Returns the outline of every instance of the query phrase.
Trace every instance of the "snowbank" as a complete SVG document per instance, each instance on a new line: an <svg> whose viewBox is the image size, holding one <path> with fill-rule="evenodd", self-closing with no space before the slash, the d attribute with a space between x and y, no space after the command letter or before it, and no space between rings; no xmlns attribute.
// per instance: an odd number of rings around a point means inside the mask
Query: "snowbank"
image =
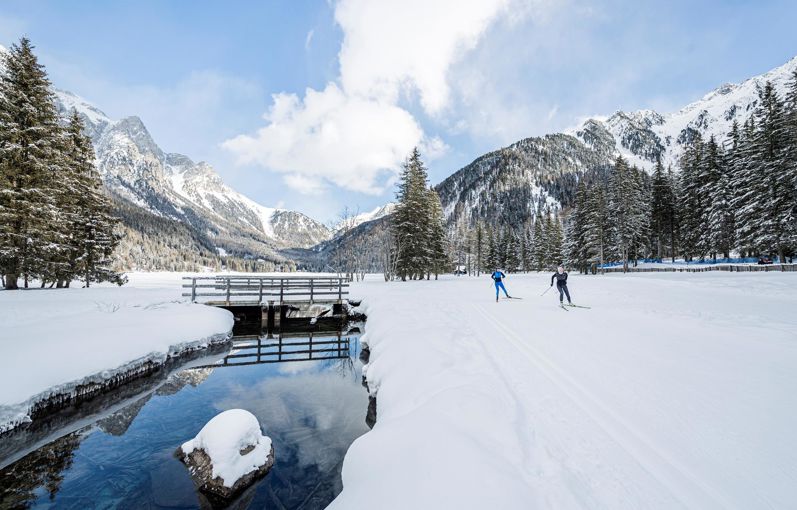
<svg viewBox="0 0 797 510"><path fill-rule="evenodd" d="M555 291L540 297L550 284L550 274L510 275L505 284L511 294L525 299L496 301L488 277L384 284L376 278L352 286L352 298L362 298L368 321L365 339L371 351L366 378L379 406L374 430L354 441L342 467L344 489L330 509L483 508L520 509L549 508L786 508L793 505L797 475L797 407L793 406L797 383L797 273L656 273L597 276L570 275L569 287L575 302L594 308L561 310Z"/></svg>
<svg viewBox="0 0 797 510"><path fill-rule="evenodd" d="M131 274L131 283L123 287L109 286L64 289L0 291L0 395L0 432L30 420L31 410L56 395L73 395L84 385L108 381L123 374L142 370L149 365L163 363L168 357L228 340L233 324L232 314L224 310L186 302L181 296L180 274Z"/></svg>
<svg viewBox="0 0 797 510"><path fill-rule="evenodd" d="M206 424L195 438L184 443L180 448L186 457L196 450L203 450L208 456L212 464L212 478L220 478L225 487L231 488L246 475L261 468L267 463L272 448L271 439L262 435L258 419L251 413L242 409L231 409L218 414ZM248 453L242 454L242 450Z"/></svg>

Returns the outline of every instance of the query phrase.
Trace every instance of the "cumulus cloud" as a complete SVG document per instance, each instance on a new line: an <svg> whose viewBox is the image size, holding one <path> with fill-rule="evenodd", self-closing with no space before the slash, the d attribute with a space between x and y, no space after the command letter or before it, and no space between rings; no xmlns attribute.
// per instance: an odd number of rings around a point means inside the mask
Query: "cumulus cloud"
<svg viewBox="0 0 797 510"><path fill-rule="evenodd" d="M394 168L423 137L422 129L408 112L392 104L355 95L346 95L335 83L329 83L323 91L307 89L303 100L294 94L277 94L273 96L273 106L264 117L268 124L253 135L240 135L223 143L224 147L232 151L241 163L254 163L286 173L285 182L296 190L307 193L319 193L325 180L341 187L365 193L378 194L384 189L379 183L381 175Z"/></svg>
<svg viewBox="0 0 797 510"><path fill-rule="evenodd" d="M335 19L344 34L339 56L340 76L320 90L308 88L303 96L283 93L274 95L272 107L264 116L267 125L253 134L242 134L224 142L223 147L231 151L241 164L254 163L285 174L285 183L304 193L320 193L328 183L358 192L379 194L392 183L401 163L414 146L420 146L427 159L441 157L449 147L439 136L428 136L403 104L417 99L423 112L432 117L444 115L451 96L448 75L450 67L476 46L491 23L505 11L510 0L439 0L431 3L420 0L392 0L380 2L365 0L341 0L335 6Z"/></svg>
<svg viewBox="0 0 797 510"><path fill-rule="evenodd" d="M334 16L345 34L340 56L341 78L344 89L350 93L380 98L393 102L397 101L402 90L418 91L424 111L431 114L440 113L448 103L449 93L447 74L449 67L468 51L474 48L489 25L507 6L509 0L407 0L375 2L370 0L347 0L339 3Z"/></svg>

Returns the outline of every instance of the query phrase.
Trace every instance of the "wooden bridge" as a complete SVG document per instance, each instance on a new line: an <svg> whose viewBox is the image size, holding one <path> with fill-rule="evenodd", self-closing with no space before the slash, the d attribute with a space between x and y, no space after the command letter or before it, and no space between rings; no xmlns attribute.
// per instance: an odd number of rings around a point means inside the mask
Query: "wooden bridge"
<svg viewBox="0 0 797 510"><path fill-rule="evenodd" d="M183 297L190 297L192 302L199 302L215 306L227 305L250 306L268 304L276 305L305 303L310 304L324 304L341 303L348 295L349 280L345 277L329 276L306 276L292 275L280 276L218 275L216 276L197 276L183 277Z"/></svg>
<svg viewBox="0 0 797 510"><path fill-rule="evenodd" d="M330 276L272 275L217 275L215 276L193 276L183 277L183 297L190 297L191 301L224 308L232 312L238 323L258 323L270 332L278 328L291 326L300 327L309 321L312 325L323 316L327 320L346 320L347 308L344 302L349 296L349 281L346 277Z"/></svg>

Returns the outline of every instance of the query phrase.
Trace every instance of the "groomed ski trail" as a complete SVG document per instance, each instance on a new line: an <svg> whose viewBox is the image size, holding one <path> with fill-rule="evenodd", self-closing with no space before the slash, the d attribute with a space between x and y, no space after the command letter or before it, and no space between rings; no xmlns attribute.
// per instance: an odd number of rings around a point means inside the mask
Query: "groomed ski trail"
<svg viewBox="0 0 797 510"><path fill-rule="evenodd" d="M481 305L472 306L483 319L491 325L498 334L494 338L504 340L513 346L537 371L545 376L557 390L578 406L580 410L602 430L635 459L644 470L664 485L671 494L687 508L734 508L733 504L711 486L703 481L686 466L678 462L657 445L640 430L624 420L618 412L612 409L528 342L523 340L514 330L498 321Z"/></svg>
<svg viewBox="0 0 797 510"><path fill-rule="evenodd" d="M651 274L597 277L573 275L570 290L574 297L600 306L574 314L556 312L558 295L535 296L550 274L511 275L513 289L527 297L495 307L481 280L445 278L435 282L386 283L376 279L352 285L353 296L363 298L363 312L368 315L365 336L371 352L367 373L368 385L379 401L376 427L353 443L343 465L343 491L330 510L433 508L532 510L608 509L633 510L791 508L797 484L797 412L791 403L797 390L797 315L797 274Z"/></svg>

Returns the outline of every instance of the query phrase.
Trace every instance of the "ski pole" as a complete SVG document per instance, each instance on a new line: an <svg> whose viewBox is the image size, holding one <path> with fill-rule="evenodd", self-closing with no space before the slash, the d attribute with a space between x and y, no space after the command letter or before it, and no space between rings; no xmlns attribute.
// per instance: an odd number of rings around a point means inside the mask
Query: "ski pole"
<svg viewBox="0 0 797 510"><path fill-rule="evenodd" d="M547 289L540 295L543 296L553 287L551 286Z"/></svg>

